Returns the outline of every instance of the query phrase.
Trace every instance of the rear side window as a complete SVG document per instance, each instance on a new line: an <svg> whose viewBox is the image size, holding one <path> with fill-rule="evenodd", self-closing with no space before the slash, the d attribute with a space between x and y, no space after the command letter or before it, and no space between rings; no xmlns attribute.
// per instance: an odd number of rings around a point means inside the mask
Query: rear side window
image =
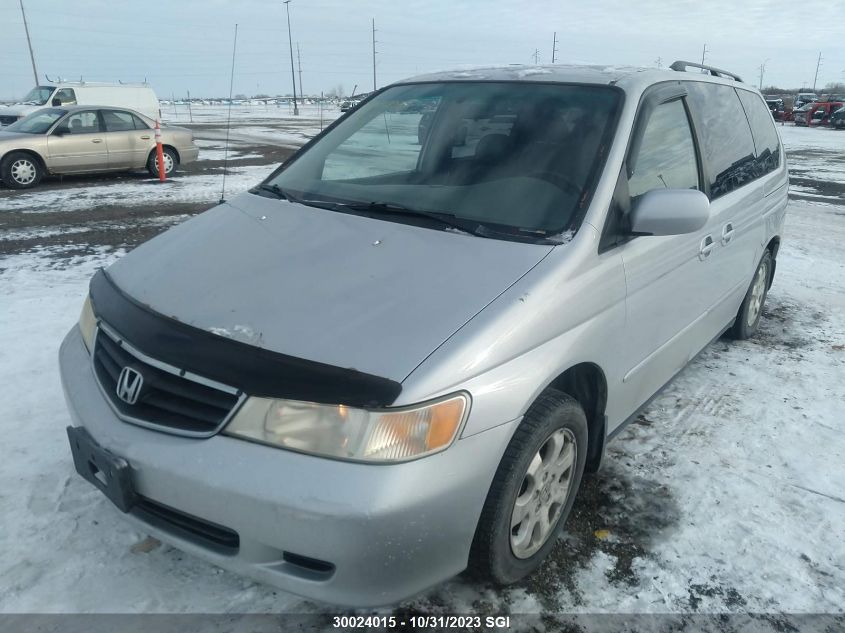
<svg viewBox="0 0 845 633"><path fill-rule="evenodd" d="M743 90L737 90L751 128L756 151L756 176L762 176L777 169L780 164L780 142L770 111L756 94Z"/></svg>
<svg viewBox="0 0 845 633"><path fill-rule="evenodd" d="M135 129L135 125L131 114L127 112L108 110L103 110L102 112L106 127L108 132L130 131Z"/></svg>
<svg viewBox="0 0 845 633"><path fill-rule="evenodd" d="M755 172L756 163L754 143L746 116L736 91L731 86L699 82L686 82L689 97L694 106L703 129L700 131L703 159L708 169L710 181L710 198L715 199L746 184L756 177Z"/></svg>
<svg viewBox="0 0 845 633"><path fill-rule="evenodd" d="M651 114L643 134L642 140L636 154L628 160L629 176L629 195L634 198L654 189L668 188L675 189L698 189L699 183L698 170L694 144L685 107L679 99L657 106Z"/></svg>

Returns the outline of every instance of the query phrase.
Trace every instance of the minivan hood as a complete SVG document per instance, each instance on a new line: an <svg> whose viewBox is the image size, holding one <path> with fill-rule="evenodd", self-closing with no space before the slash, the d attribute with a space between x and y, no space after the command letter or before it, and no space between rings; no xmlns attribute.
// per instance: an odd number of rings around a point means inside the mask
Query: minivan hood
<svg viewBox="0 0 845 633"><path fill-rule="evenodd" d="M123 292L157 312L194 327L283 354L401 381L445 340L547 255L553 246L508 242L330 211L245 193L172 229L132 251L109 268L109 275Z"/></svg>

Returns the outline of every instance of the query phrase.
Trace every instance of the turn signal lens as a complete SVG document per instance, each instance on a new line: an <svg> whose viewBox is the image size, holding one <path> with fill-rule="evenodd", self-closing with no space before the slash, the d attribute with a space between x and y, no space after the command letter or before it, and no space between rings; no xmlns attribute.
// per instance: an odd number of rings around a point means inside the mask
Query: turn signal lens
<svg viewBox="0 0 845 633"><path fill-rule="evenodd" d="M90 353L93 346L94 336L96 328L96 318L91 304L90 297L86 297L81 313L78 325L85 345Z"/></svg>

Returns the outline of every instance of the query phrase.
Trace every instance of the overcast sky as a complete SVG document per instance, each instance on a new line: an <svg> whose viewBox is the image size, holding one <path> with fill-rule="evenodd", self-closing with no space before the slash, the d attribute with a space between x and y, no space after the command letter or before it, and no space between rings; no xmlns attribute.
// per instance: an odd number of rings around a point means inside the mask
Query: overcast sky
<svg viewBox="0 0 845 633"><path fill-rule="evenodd" d="M706 63L738 73L749 83L759 84L759 66L766 60L764 83L793 87L812 86L819 52L823 55L817 86L845 81L845 0L591 0L521 1L485 0L293 0L290 5L294 52L300 43L303 89L309 95L339 87L348 95L357 83L360 92L373 88L371 18L376 18L377 78L379 86L419 73L472 65L530 63L537 48L541 64L551 62L553 31L558 31L557 62L655 66L659 57L664 67L677 58L700 62L703 44L707 44ZM290 93L290 63L284 5L281 0L148 0L141 2L106 0L24 0L40 81L46 76L95 81L149 81L161 97L227 95L235 23L239 24L234 93ZM0 0L0 98L22 97L34 84L18 0Z"/></svg>

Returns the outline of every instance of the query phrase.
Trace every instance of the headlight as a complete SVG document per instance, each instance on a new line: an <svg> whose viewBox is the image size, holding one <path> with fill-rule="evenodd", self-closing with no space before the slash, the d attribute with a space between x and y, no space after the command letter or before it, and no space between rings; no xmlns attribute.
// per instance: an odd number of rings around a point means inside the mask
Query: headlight
<svg viewBox="0 0 845 633"><path fill-rule="evenodd" d="M278 447L323 456L358 461L385 462L405 461L443 450L454 441L468 408L468 397L461 393L421 405L373 411L353 408L342 405L325 405L298 401L249 398L225 429L224 433Z"/></svg>
<svg viewBox="0 0 845 633"><path fill-rule="evenodd" d="M94 314L91 302L90 297L86 297L81 313L78 326L81 332L82 337L87 349L91 351L93 344L96 327L96 318Z"/></svg>

